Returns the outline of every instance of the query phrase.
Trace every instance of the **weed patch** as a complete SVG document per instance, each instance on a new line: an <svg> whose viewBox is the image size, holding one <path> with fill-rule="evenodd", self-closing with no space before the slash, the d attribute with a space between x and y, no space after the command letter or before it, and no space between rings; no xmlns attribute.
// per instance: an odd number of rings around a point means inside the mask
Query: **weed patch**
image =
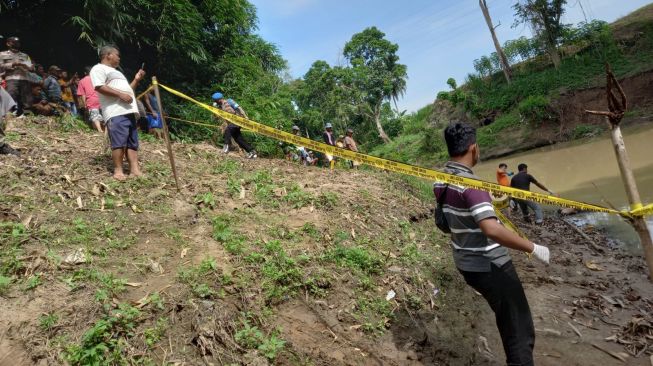
<svg viewBox="0 0 653 366"><path fill-rule="evenodd" d="M367 274L379 274L382 268L382 260L365 248L361 247L345 247L341 245L337 245L334 249L330 250L325 256L326 260L333 262L341 266L362 271Z"/></svg>
<svg viewBox="0 0 653 366"><path fill-rule="evenodd" d="M79 344L73 344L68 346L64 352L64 358L72 365L114 365L131 364L132 362L124 349L127 343L127 339L133 337L133 331L141 315L139 310L126 304L120 304L118 309L112 311L94 324L89 330L84 333Z"/></svg>
<svg viewBox="0 0 653 366"><path fill-rule="evenodd" d="M214 297L218 294L214 288L216 283L219 282L217 267L217 263L215 258L206 258L198 266L186 268L179 270L178 275L180 282L187 284L191 287L193 294L201 298L210 298Z"/></svg>
<svg viewBox="0 0 653 366"><path fill-rule="evenodd" d="M249 321L245 319L241 321L241 328L236 332L234 337L237 343L244 348L249 349L255 349L261 352L263 356L272 361L276 358L279 352L283 349L286 342L278 337L278 332L274 332L267 337L258 327L250 325Z"/></svg>
<svg viewBox="0 0 653 366"><path fill-rule="evenodd" d="M367 333L377 336L382 335L386 330L388 322L393 318L392 307L390 303L384 299L378 298L359 298L355 306L354 316L361 324L361 329Z"/></svg>
<svg viewBox="0 0 653 366"><path fill-rule="evenodd" d="M237 255L241 254L243 251L246 239L244 236L234 231L231 227L231 219L225 215L214 216L212 220L213 232L213 238L221 243L230 254Z"/></svg>
<svg viewBox="0 0 653 366"><path fill-rule="evenodd" d="M265 260L262 267L263 283L262 285L269 300L282 300L287 296L291 296L295 294L297 290L303 287L303 272L296 260L288 256L278 240L273 240L264 245L264 250Z"/></svg>

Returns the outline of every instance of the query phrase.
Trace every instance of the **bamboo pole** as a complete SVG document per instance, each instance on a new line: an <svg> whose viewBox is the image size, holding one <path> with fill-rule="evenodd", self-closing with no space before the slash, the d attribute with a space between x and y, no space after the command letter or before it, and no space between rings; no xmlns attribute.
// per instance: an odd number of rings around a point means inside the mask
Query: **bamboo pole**
<svg viewBox="0 0 653 366"><path fill-rule="evenodd" d="M631 210L639 209L642 205L640 197L633 172L631 168L622 133L620 127L620 123L628 107L627 97L612 71L609 64L606 64L606 73L607 79L606 94L609 111L594 111L586 110L586 113L596 115L603 116L609 124L611 131L611 138L613 146L617 159L622 179L630 205ZM646 219L642 216L628 218L628 221L638 234L648 268L649 277L649 281L653 282L653 238L645 220Z"/></svg>
<svg viewBox="0 0 653 366"><path fill-rule="evenodd" d="M153 76L152 82L155 95L159 109L159 114L162 122L167 149L168 154L171 167L175 181L176 187L178 192L180 192L180 188L174 157L172 150L170 141L169 132L165 118L163 114L163 107L160 95L157 78Z"/></svg>
<svg viewBox="0 0 653 366"><path fill-rule="evenodd" d="M630 161L627 153L621 130L619 124L612 123L607 116L606 119L610 125L611 129L611 137L621 174L621 176L627 195L631 209L639 208L642 204L633 172L630 165ZM630 223L638 234L648 267L649 275L649 280L653 283L653 239L647 225L645 218L640 216L632 219Z"/></svg>

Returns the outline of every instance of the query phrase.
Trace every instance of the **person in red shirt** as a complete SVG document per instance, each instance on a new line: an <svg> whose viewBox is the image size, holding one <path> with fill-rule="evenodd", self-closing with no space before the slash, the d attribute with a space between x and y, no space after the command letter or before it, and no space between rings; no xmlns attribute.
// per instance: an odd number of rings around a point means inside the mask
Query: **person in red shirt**
<svg viewBox="0 0 653 366"><path fill-rule="evenodd" d="M87 66L85 69L85 75L79 82L77 90L77 94L80 98L80 108L83 108L87 110L87 117L89 122L97 131L102 132L105 126L101 111L101 105L97 94L92 84L89 74L91 68Z"/></svg>

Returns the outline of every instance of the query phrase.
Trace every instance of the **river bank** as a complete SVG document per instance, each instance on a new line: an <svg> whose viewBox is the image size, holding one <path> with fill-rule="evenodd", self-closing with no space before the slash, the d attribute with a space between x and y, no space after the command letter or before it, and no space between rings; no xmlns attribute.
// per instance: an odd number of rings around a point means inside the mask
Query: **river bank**
<svg viewBox="0 0 653 366"><path fill-rule="evenodd" d="M537 365L649 365L653 347L653 287L647 278L645 263L642 257L612 246L610 238L592 226L581 227L578 231L558 217L547 218L543 226L530 225L522 221L519 215L512 215L512 219L524 232L532 240L549 247L551 251L551 265L547 267L522 255L513 254L531 306L537 335L535 354ZM500 355L500 345L495 341L493 352Z"/></svg>
<svg viewBox="0 0 653 366"><path fill-rule="evenodd" d="M511 171L516 172L518 164L525 162L528 166L528 172L548 188L563 197L579 201L624 209L628 207L628 202L621 178L618 166L609 136L603 136L581 142L571 142L545 147L499 159L483 161L475 170L476 174L484 180L495 181L495 173L499 163L506 163ZM649 124L625 129L625 142L643 203L653 202L653 160L651 154L650 142L653 138L653 129ZM606 234L634 253L640 253L638 237L627 223L619 217L614 215L585 212L575 216L571 219L580 225L592 225L605 230ZM553 213L558 207L544 207ZM649 218L650 225L653 230L653 218ZM534 184L531 189L541 192Z"/></svg>
<svg viewBox="0 0 653 366"><path fill-rule="evenodd" d="M561 90L559 96L551 103L551 110L555 112L559 119L558 123L544 122L536 126L520 124L512 126L488 126L483 128L493 137L492 144L482 149L482 158L487 160L505 157L550 145L578 140L582 141L588 138L599 138L609 134L609 127L603 118L587 114L584 110L606 110L605 86L573 90ZM653 70L648 70L619 80L628 98L629 109L621 124L622 128L628 130L632 129L649 128L653 122L653 92L650 86L653 81Z"/></svg>

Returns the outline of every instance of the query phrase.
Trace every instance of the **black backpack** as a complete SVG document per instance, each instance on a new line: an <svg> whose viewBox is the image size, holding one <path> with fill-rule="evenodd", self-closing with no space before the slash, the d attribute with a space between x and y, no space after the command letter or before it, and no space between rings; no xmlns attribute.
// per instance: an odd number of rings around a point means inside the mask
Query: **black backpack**
<svg viewBox="0 0 653 366"><path fill-rule="evenodd" d="M443 211L443 206L449 186L450 185L446 184L444 190L441 195L439 199L436 200L435 217L435 224L443 233L450 234L451 232L449 225L444 212Z"/></svg>

